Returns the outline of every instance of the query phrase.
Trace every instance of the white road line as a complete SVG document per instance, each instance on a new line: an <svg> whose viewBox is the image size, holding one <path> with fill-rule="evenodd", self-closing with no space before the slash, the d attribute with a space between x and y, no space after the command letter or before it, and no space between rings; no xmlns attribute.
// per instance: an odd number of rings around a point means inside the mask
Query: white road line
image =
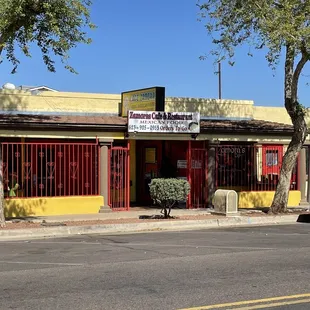
<svg viewBox="0 0 310 310"><path fill-rule="evenodd" d="M84 264L72 263L61 263L43 262L34 262L16 261L0 261L0 264L21 264L38 265L49 265L66 266L84 266Z"/></svg>

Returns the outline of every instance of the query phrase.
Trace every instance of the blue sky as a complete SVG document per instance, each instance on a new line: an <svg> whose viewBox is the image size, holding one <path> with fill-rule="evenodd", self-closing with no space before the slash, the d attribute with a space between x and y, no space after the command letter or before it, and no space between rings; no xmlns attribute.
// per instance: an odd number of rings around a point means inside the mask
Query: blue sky
<svg viewBox="0 0 310 310"><path fill-rule="evenodd" d="M198 57L208 53L213 47L201 22L197 22L197 13L196 0L94 0L92 11L93 22L99 27L90 33L94 43L88 46L82 45L71 51L71 58L70 63L80 74L75 75L68 72L58 64L56 73L49 73L43 64L38 50L34 48L32 52L32 58L21 57L21 64L16 75L10 75L11 65L5 62L0 65L1 70L0 85L10 81L16 85L46 85L63 91L107 93L117 93L134 89L155 86L166 86L166 96L214 98L218 98L218 78L214 73L213 58L202 61ZM283 105L283 63L277 69L274 76L266 61L262 52L254 54L253 59L247 56L248 47L237 50L236 64L233 68L223 62L222 69L222 97L226 99L249 99L254 100L256 105L279 106ZM299 92L300 101L309 108L310 105L309 93L310 87L305 84L310 81L310 77L302 77L300 81ZM310 75L310 64L304 70L304 75Z"/></svg>

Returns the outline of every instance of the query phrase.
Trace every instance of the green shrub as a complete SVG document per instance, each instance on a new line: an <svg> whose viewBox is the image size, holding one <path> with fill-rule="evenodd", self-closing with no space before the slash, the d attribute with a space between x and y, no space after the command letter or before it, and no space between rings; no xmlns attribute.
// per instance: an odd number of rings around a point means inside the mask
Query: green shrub
<svg viewBox="0 0 310 310"><path fill-rule="evenodd" d="M150 188L150 193L151 197L155 204L157 204L162 207L162 212L164 212L164 217L167 218L170 216L171 209L174 204L178 202L186 200L188 195L190 191L190 186L188 181L180 179L172 179L174 178L166 179L158 178L152 180L149 186Z"/></svg>

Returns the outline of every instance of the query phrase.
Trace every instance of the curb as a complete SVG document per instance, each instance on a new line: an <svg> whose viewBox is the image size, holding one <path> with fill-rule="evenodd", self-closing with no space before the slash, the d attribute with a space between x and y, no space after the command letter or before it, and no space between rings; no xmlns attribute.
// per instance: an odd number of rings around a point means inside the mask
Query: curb
<svg viewBox="0 0 310 310"><path fill-rule="evenodd" d="M235 217L215 219L199 220L185 220L175 221L135 223L113 224L74 226L46 227L42 228L24 229L0 230L0 241L6 240L19 239L19 240L32 238L59 237L64 237L77 235L94 234L130 233L146 232L151 231L167 231L192 230L227 227L250 226L263 226L275 224L292 224L297 222L298 215L285 215L283 216L255 217Z"/></svg>

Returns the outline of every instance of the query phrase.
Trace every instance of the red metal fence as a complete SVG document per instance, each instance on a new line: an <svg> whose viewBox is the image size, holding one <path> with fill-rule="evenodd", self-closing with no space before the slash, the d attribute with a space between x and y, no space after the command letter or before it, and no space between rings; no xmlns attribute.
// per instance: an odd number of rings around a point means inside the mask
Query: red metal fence
<svg viewBox="0 0 310 310"><path fill-rule="evenodd" d="M207 153L206 149L202 148L190 148L189 153L189 160L187 161L191 163L189 170L189 174L188 178L191 185L191 189L189 197L189 208L205 208L207 205L207 191L208 193L207 186Z"/></svg>
<svg viewBox="0 0 310 310"><path fill-rule="evenodd" d="M283 156L285 151L283 145L235 145L220 145L216 147L216 167L215 172L216 188L230 188L239 191L275 191L279 179ZM295 168L292 174L290 190L297 190L297 162Z"/></svg>
<svg viewBox="0 0 310 310"><path fill-rule="evenodd" d="M243 191L275 191L278 183L282 163L282 159L286 148L282 145L235 144L222 144L215 146L215 154L214 158L207 150L206 145L195 145L189 142L188 147L187 163L190 163L187 168L187 178L191 185L191 189L188 201L188 208L202 208L208 206L208 193L210 186L215 189L232 189L238 192ZM290 190L298 190L297 175L297 162L291 177ZM213 169L209 173L213 174L213 180L208 179L208 165L212 160Z"/></svg>
<svg viewBox="0 0 310 310"><path fill-rule="evenodd" d="M130 168L129 157L129 147L114 147L109 150L110 154L109 159L110 159L109 168L110 166L109 177L109 204L112 210L118 211L129 210L130 204L130 173L129 166Z"/></svg>
<svg viewBox="0 0 310 310"><path fill-rule="evenodd" d="M5 197L11 198L18 197L30 198L31 197L49 197L72 196L86 196L99 194L99 148L97 144L87 143L82 144L74 143L2 143L3 180Z"/></svg>

